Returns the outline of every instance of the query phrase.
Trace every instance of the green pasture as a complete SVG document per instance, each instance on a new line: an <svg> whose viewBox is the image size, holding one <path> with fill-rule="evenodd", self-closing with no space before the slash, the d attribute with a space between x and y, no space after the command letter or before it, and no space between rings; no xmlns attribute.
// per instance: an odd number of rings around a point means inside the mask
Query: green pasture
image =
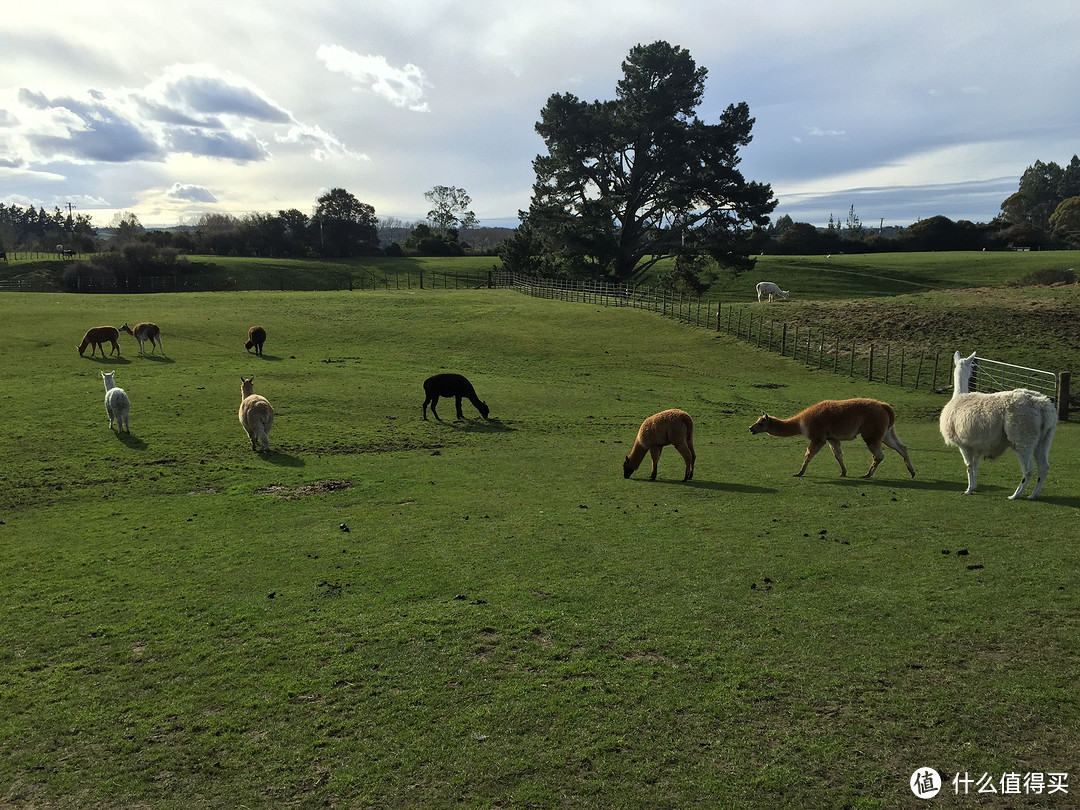
<svg viewBox="0 0 1080 810"><path fill-rule="evenodd" d="M390 290L373 292L246 292L137 296L0 295L0 807L70 808L699 807L733 808L1068 807L1080 789L1080 579L1080 435L1074 421L1060 425L1051 455L1052 472L1039 501L1008 501L1021 473L1013 455L983 465L978 493L965 497L961 454L942 445L936 421L945 396L821 373L717 333L683 326L640 310L532 299L507 290ZM912 480L892 450L871 480L858 479L871 460L859 442L845 445L849 479L826 451L797 479L804 442L748 434L761 409L785 417L815 400L867 395L890 401L917 472ZM656 482L645 468L626 481L620 466L643 417L674 406L694 415L698 464L690 483L673 448L664 452ZM1069 772L1069 795L953 796L953 775ZM121 358L80 357L75 347L87 327L144 320L160 324L166 356L139 356L135 338L121 334ZM423 378L442 370L464 372L490 407L490 422L443 399L438 420L422 421ZM254 454L236 417L243 374L277 409L269 454ZM130 437L109 431L100 372L112 370L132 401ZM951 783L929 806L914 798L908 779L929 766ZM243 351L247 327L259 323L269 331L263 358Z"/></svg>

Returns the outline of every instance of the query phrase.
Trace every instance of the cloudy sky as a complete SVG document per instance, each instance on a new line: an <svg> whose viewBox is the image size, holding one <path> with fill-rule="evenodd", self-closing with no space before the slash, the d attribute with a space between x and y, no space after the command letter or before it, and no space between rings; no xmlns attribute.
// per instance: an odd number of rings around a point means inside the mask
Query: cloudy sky
<svg viewBox="0 0 1080 810"><path fill-rule="evenodd" d="M295 208L309 214L323 191L341 186L375 208L379 218L423 219L429 207L423 193L438 184L466 188L481 224L513 226L530 201L533 158L544 148L533 127L550 94L570 92L587 101L613 98L622 60L634 45L662 39L686 49L709 72L699 117L711 123L728 104L745 100L756 120L753 142L741 152L746 179L770 183L780 203L775 214L823 226L832 214L844 222L852 205L864 225L905 224L934 215L988 222L1036 159L1064 164L1080 150L1080 2L1068 0L1024 4L1009 0L760 0L548 0L520 3L491 0L362 0L179 0L168 4L107 0L52 4L5 0L0 36L0 203L77 209L103 228L119 212L134 212L146 227L176 225L209 211L238 215Z"/></svg>

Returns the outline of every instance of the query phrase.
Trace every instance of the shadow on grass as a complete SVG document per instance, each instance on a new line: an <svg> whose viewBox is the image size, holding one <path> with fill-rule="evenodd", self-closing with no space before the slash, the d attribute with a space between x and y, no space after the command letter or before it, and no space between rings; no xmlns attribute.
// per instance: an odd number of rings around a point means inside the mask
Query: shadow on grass
<svg viewBox="0 0 1080 810"><path fill-rule="evenodd" d="M108 364L127 365L132 362L129 358L121 356L112 355L108 357L102 356L83 357L87 359L99 364Z"/></svg>
<svg viewBox="0 0 1080 810"><path fill-rule="evenodd" d="M305 462L301 457L275 450L267 452L261 452L257 453L259 458L277 466L288 467L305 467Z"/></svg>
<svg viewBox="0 0 1080 810"><path fill-rule="evenodd" d="M167 356L156 354L143 354L135 356L143 359L160 363L167 363L171 364L176 362L175 360Z"/></svg>
<svg viewBox="0 0 1080 810"><path fill-rule="evenodd" d="M488 434L498 434L514 432L516 428L497 419L484 420L480 419L470 420L471 419L461 420L454 419L453 421L445 420L432 420L437 423L441 422L454 429L465 433Z"/></svg>
<svg viewBox="0 0 1080 810"><path fill-rule="evenodd" d="M281 356L263 354L261 355L255 355L249 352L247 353L257 360L261 360L271 362L279 362L283 360Z"/></svg>
<svg viewBox="0 0 1080 810"><path fill-rule="evenodd" d="M757 486L735 482L702 480L696 478L686 482L679 478L665 478L661 476L654 480L649 479L647 473L645 477L631 477L630 481L647 484L666 484L733 493L756 494L776 494L778 489Z"/></svg>
<svg viewBox="0 0 1080 810"><path fill-rule="evenodd" d="M148 446L145 441L126 432L119 432L116 434L119 441L131 450L145 450Z"/></svg>

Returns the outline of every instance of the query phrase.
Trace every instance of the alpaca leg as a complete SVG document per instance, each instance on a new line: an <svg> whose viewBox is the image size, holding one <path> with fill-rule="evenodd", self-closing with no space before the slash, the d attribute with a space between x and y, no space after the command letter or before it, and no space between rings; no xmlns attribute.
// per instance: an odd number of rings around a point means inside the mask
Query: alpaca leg
<svg viewBox="0 0 1080 810"><path fill-rule="evenodd" d="M980 455L973 450L960 445L960 450L964 460L967 473L968 482L968 486L964 493L966 495L974 493L977 486L977 472L981 459Z"/></svg>
<svg viewBox="0 0 1080 810"><path fill-rule="evenodd" d="M464 421L464 418L462 408L462 397L457 395L455 399L456 411L456 418L460 421Z"/></svg>
<svg viewBox="0 0 1080 810"><path fill-rule="evenodd" d="M1033 501L1040 493L1043 485L1048 475L1049 469L1049 452L1056 428L1056 421L1054 427L1045 433L1040 439L1036 446L1034 454L1038 469L1038 478L1034 490L1028 497Z"/></svg>
<svg viewBox="0 0 1080 810"><path fill-rule="evenodd" d="M867 473L866 473L861 477L870 479L878 466L884 459L884 454L880 444L872 444L867 441L867 447L872 456L872 463Z"/></svg>
<svg viewBox="0 0 1080 810"><path fill-rule="evenodd" d="M431 411L436 420L441 421L441 418L437 416L436 406L439 400L439 395L433 395L426 400L424 404L425 411L424 412L424 419L427 420L426 409L430 402Z"/></svg>
<svg viewBox="0 0 1080 810"><path fill-rule="evenodd" d="M695 455L691 447L690 448L685 442L674 445L683 458L686 466L685 469L684 481L688 481L692 479L694 471Z"/></svg>
<svg viewBox="0 0 1080 810"><path fill-rule="evenodd" d="M832 438L829 442L830 448L841 469L841 477L846 477L846 467L844 463L841 442Z"/></svg>
<svg viewBox="0 0 1080 810"><path fill-rule="evenodd" d="M650 480L656 480L658 469L658 462L662 451L662 447L656 447L654 448L650 448L650 452L652 465Z"/></svg>
<svg viewBox="0 0 1080 810"><path fill-rule="evenodd" d="M806 451L801 469L796 473L794 477L799 477L804 474L810 461L825 445L825 441L813 439L810 443Z"/></svg>
<svg viewBox="0 0 1080 810"><path fill-rule="evenodd" d="M1022 472L1022 478L1015 492L1009 498L1014 500L1019 499L1030 481L1035 470L1035 462L1032 456L1025 453L1017 453Z"/></svg>
<svg viewBox="0 0 1080 810"><path fill-rule="evenodd" d="M894 428L890 428L883 438L885 445L895 450L903 459L911 477L915 477L915 471L909 456L907 448L899 438Z"/></svg>

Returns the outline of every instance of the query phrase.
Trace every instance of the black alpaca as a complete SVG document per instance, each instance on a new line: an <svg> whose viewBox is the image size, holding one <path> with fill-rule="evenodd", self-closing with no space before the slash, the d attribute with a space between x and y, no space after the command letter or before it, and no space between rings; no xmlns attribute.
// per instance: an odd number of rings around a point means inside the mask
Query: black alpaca
<svg viewBox="0 0 1080 810"><path fill-rule="evenodd" d="M467 398L479 412L484 419L488 419L489 409L486 403L479 399L472 384L462 375L453 373L443 373L432 376L425 380L423 384L426 396L423 407L423 418L427 421L427 408L430 403L432 413L436 419L441 420L436 411L436 406L440 397L456 397L456 415L458 420L463 420L462 405L462 399Z"/></svg>

